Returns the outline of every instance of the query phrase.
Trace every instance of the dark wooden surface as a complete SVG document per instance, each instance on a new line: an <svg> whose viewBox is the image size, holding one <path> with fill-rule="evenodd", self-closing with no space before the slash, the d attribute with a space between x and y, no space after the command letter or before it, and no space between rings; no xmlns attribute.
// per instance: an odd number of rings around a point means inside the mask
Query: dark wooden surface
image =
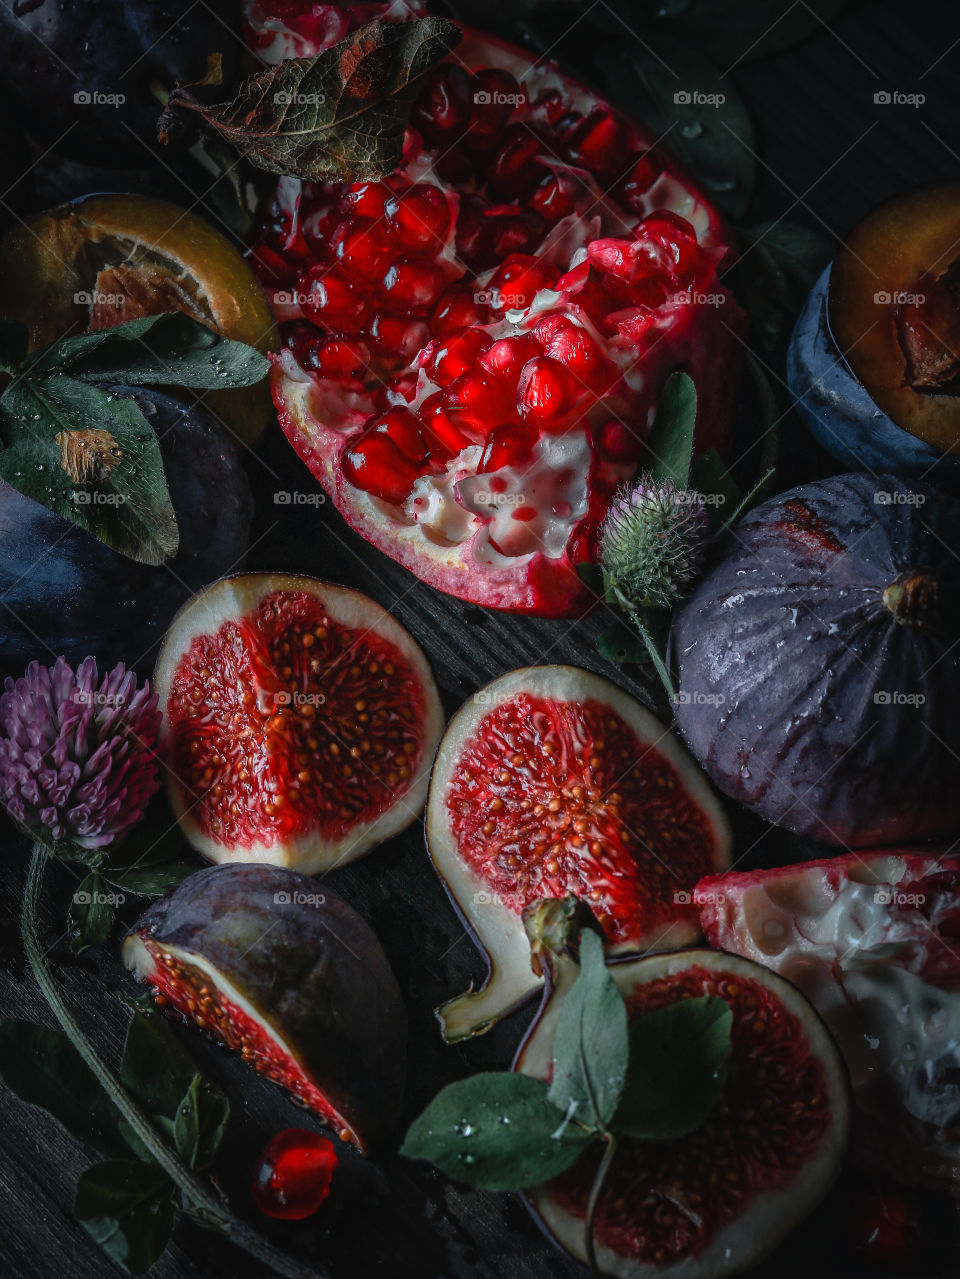
<svg viewBox="0 0 960 1279"><path fill-rule="evenodd" d="M857 6L802 45L768 60L740 65L733 74L756 120L762 174L750 220L787 215L838 238L876 203L907 186L959 175L960 129L956 114L960 19L953 1L908 5L887 1ZM594 641L605 620L548 622L509 618L469 607L433 592L352 535L330 507L275 506L274 492L316 489L275 427L249 460L260 508L249 567L310 572L367 591L409 628L430 655L449 713L483 682L526 662L574 661L611 675L637 690L629 677L608 668L595 654ZM260 1226L293 1253L339 1279L414 1276L418 1279L543 1279L582 1273L545 1242L516 1198L469 1191L398 1160L380 1166L347 1155L329 1204L313 1222ZM331 874L329 883L368 918L380 936L406 993L411 1021L410 1075L405 1113L412 1119L443 1082L480 1069L506 1067L530 1014L523 1011L483 1038L456 1048L443 1046L430 1010L483 975L483 963L429 868L419 823L359 864ZM4 1091L0 1095L0 1272L24 1279L92 1279L115 1269L69 1215L75 1178L92 1158L45 1116ZM229 1092L234 1112L218 1168L237 1213L252 1214L246 1184L258 1149L277 1129L310 1121L278 1092L217 1047L189 1035L190 1048ZM101 1050L116 1061L127 1016L121 996L134 992L116 957L120 929L95 959L68 960L62 922L73 879L69 869L58 869L50 881L43 932L68 997ZM24 967L16 924L27 850L8 832L0 906L0 1007L5 1015L51 1021ZM757 1273L764 1276L847 1275L854 1269L840 1242L850 1176L811 1220ZM263 1275L263 1268L215 1236L181 1222L174 1243L153 1272L164 1279ZM738 817L738 843L753 862L797 856L785 838ZM824 468L824 463L788 418L785 479ZM943 1234L922 1271L928 1276L960 1273L960 1255ZM885 88L926 94L922 108L875 105L874 92ZM556 51L575 62L577 33Z"/></svg>

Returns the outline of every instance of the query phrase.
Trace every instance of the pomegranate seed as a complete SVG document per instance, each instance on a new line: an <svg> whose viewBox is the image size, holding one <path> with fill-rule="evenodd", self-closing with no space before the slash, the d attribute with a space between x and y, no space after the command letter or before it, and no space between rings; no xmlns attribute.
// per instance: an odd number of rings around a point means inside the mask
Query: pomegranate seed
<svg viewBox="0 0 960 1279"><path fill-rule="evenodd" d="M401 259L389 267L384 277L383 284L384 293L389 302L399 310L410 311L424 311L433 307L437 302L444 288L445 278L441 269L433 261Z"/></svg>
<svg viewBox="0 0 960 1279"><path fill-rule="evenodd" d="M495 377L515 387L521 371L525 363L541 353L542 348L532 335L519 335L500 339L488 346L480 358L480 364Z"/></svg>
<svg viewBox="0 0 960 1279"><path fill-rule="evenodd" d="M452 286L447 289L441 297L431 317L431 326L435 335L442 338L456 330L486 323L486 307L476 301L475 296L470 290L462 286Z"/></svg>
<svg viewBox="0 0 960 1279"><path fill-rule="evenodd" d="M266 1216L277 1219L301 1220L315 1213L326 1199L338 1161L334 1145L330 1140L308 1130L290 1128L274 1136L262 1151L253 1175L251 1193L256 1208Z"/></svg>
<svg viewBox="0 0 960 1279"><path fill-rule="evenodd" d="M363 293L353 288L349 280L337 270L320 266L310 268L298 281L297 292L302 295L301 308L309 317L335 331L350 330L361 325L369 309L369 304Z"/></svg>
<svg viewBox="0 0 960 1279"><path fill-rule="evenodd" d="M539 181L543 171L535 162L545 149L539 138L523 125L512 125L505 130L489 174L489 183L492 189L503 195L511 198L525 194Z"/></svg>
<svg viewBox="0 0 960 1279"><path fill-rule="evenodd" d="M247 254L248 261L261 283L268 288L279 288L292 284L301 268L301 264L296 257L291 258L274 249L263 239L257 239L250 247ZM306 262L310 260L311 256L308 252L305 257Z"/></svg>
<svg viewBox="0 0 960 1279"><path fill-rule="evenodd" d="M381 354L397 356L407 362L429 341L430 333L427 324L422 320L398 315L385 311L378 311L373 316L367 328L367 333L375 349Z"/></svg>
<svg viewBox="0 0 960 1279"><path fill-rule="evenodd" d="M442 341L435 343L435 349L426 367L429 377L441 387L447 387L458 377L472 367L480 354L488 346L489 338L477 328L466 328L452 333Z"/></svg>
<svg viewBox="0 0 960 1279"><path fill-rule="evenodd" d="M536 212L549 224L553 224L574 211L575 201L572 181L553 173L546 177L529 198L530 209Z"/></svg>
<svg viewBox="0 0 960 1279"><path fill-rule="evenodd" d="M388 435L365 430L362 434L345 443L340 453L340 463L343 476L357 487L394 505L401 506L412 489L419 474L417 466L411 463Z"/></svg>
<svg viewBox="0 0 960 1279"><path fill-rule="evenodd" d="M386 229L367 218L353 216L340 224L331 240L333 255L345 270L365 280L374 280L381 275L392 251Z"/></svg>
<svg viewBox="0 0 960 1279"><path fill-rule="evenodd" d="M293 321L281 325L279 329L282 347L290 349L299 364L304 368L315 367L311 362L313 354L323 340L322 335L315 326L305 321Z"/></svg>
<svg viewBox="0 0 960 1279"><path fill-rule="evenodd" d="M498 470L506 466L524 465L530 461L534 445L539 437L536 431L513 424L498 427L490 434L478 468L478 473L487 473Z"/></svg>
<svg viewBox="0 0 960 1279"><path fill-rule="evenodd" d="M429 452L420 430L420 425L411 411L406 406L393 406L377 417L369 419L364 433L376 433L388 436L409 460L418 463L425 461L429 457Z"/></svg>
<svg viewBox="0 0 960 1279"><path fill-rule="evenodd" d="M421 183L413 186L404 192L389 197L385 202L383 209L391 234L399 240L403 246L410 249L436 251L446 238L450 225L451 217L447 198L439 188L431 184Z"/></svg>
<svg viewBox="0 0 960 1279"><path fill-rule="evenodd" d="M426 398L421 405L418 416L421 423L422 433L430 449L431 455L442 460L457 454L471 442L454 426L444 411L443 392L439 391Z"/></svg>
<svg viewBox="0 0 960 1279"><path fill-rule="evenodd" d="M488 285L488 291L492 296L490 305L494 311L529 307L540 289L551 287L557 280L560 271L550 263L532 256L523 254L512 254L505 260Z"/></svg>
<svg viewBox="0 0 960 1279"><path fill-rule="evenodd" d="M461 200L456 227L456 242L457 254L468 267L475 271L485 270L496 261L492 251L492 224L485 216L486 204L477 197L465 197Z"/></svg>
<svg viewBox="0 0 960 1279"><path fill-rule="evenodd" d="M567 110L568 103L559 90L553 89L542 95L534 104L534 108L538 115L542 114L550 125L554 126Z"/></svg>
<svg viewBox="0 0 960 1279"><path fill-rule="evenodd" d="M490 222L492 251L497 260L501 260L512 253L529 253L543 241L547 226L539 214L530 209L522 208L518 205L493 206L486 210L484 215Z"/></svg>
<svg viewBox="0 0 960 1279"><path fill-rule="evenodd" d="M568 144L570 158L576 164L591 171L603 182L608 183L621 176L625 167L623 158L631 144L631 132L625 122L604 108L592 112L574 131L570 137Z"/></svg>
<svg viewBox="0 0 960 1279"><path fill-rule="evenodd" d="M340 202L343 213L357 215L376 221L383 215L385 202L393 197L393 193L384 182L356 182L349 185L343 193Z"/></svg>
<svg viewBox="0 0 960 1279"><path fill-rule="evenodd" d="M508 119L523 97L518 82L509 72L496 68L484 68L477 71L474 78L473 102L467 132L467 144L471 149L481 151L489 149L499 137Z"/></svg>
<svg viewBox="0 0 960 1279"><path fill-rule="evenodd" d="M631 427L617 419L608 419L601 427L597 437L600 450L613 462L632 462L638 458L641 446L641 440Z"/></svg>
<svg viewBox="0 0 960 1279"><path fill-rule="evenodd" d="M473 88L469 74L457 63L444 63L426 77L426 82L413 106L410 117L411 125L418 130L429 145L451 141L465 130L471 113Z"/></svg>
<svg viewBox="0 0 960 1279"><path fill-rule="evenodd" d="M494 427L513 416L513 410L508 390L494 378L469 370L456 379L443 393L444 411L453 425L475 442L483 441Z"/></svg>
<svg viewBox="0 0 960 1279"><path fill-rule="evenodd" d="M641 213L645 211L643 197L663 170L663 162L657 153L652 151L639 152L627 176L618 186L619 197L632 212Z"/></svg>
<svg viewBox="0 0 960 1279"><path fill-rule="evenodd" d="M376 404L382 411L399 404L401 406L413 400L416 391L417 375L411 372L405 372L391 377L378 389L375 399Z"/></svg>
<svg viewBox="0 0 960 1279"><path fill-rule="evenodd" d="M652 247L658 268L679 288L685 288L693 281L704 260L705 256L699 246L694 228L686 219L667 210L660 210L643 219L637 226L636 235L648 248L648 252Z"/></svg>
<svg viewBox="0 0 960 1279"><path fill-rule="evenodd" d="M338 379L360 379L369 365L371 356L369 348L365 341L357 335L339 334L330 336L318 349L314 366L323 376Z"/></svg>
<svg viewBox="0 0 960 1279"><path fill-rule="evenodd" d="M902 1269L911 1263L915 1266L923 1250L923 1243L916 1207L901 1193L864 1193L853 1204L848 1229L854 1252L871 1264L882 1269Z"/></svg>
<svg viewBox="0 0 960 1279"><path fill-rule="evenodd" d="M580 381L588 384L596 392L608 390L616 379L617 373L615 366L604 357L593 338L580 326L567 319L563 325L555 327L549 337L542 337L545 354L559 361L573 373ZM535 331L540 338L540 325Z"/></svg>
<svg viewBox="0 0 960 1279"><path fill-rule="evenodd" d="M569 371L558 361L547 356L538 356L528 361L521 372L517 387L517 411L524 421L545 428L553 428L568 418L582 396L583 390Z"/></svg>
<svg viewBox="0 0 960 1279"><path fill-rule="evenodd" d="M343 222L343 215L332 205L326 204L308 209L301 219L301 231L314 256L319 252L326 254L331 240L337 229Z"/></svg>

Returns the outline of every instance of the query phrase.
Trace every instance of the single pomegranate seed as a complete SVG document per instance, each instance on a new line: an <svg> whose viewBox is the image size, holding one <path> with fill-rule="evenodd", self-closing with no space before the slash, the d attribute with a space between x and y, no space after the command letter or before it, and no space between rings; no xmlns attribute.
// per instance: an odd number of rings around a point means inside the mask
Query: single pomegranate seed
<svg viewBox="0 0 960 1279"><path fill-rule="evenodd" d="M393 307L401 311L422 312L434 307L444 289L445 278L441 269L433 261L401 259L388 268L383 280L384 295Z"/></svg>
<svg viewBox="0 0 960 1279"><path fill-rule="evenodd" d="M490 344L480 357L480 364L495 377L515 387L522 369L527 361L542 353L542 345L531 335L518 335L500 339Z"/></svg>
<svg viewBox="0 0 960 1279"><path fill-rule="evenodd" d="M493 224L485 217L486 205L480 198L467 196L461 200L456 227L456 247L458 257L471 269L475 271L484 270L493 265L496 259L492 251Z"/></svg>
<svg viewBox="0 0 960 1279"><path fill-rule="evenodd" d="M314 351L318 349L323 340L323 336L315 326L305 321L295 321L281 324L279 328L282 347L290 349L299 364L305 368L314 366L310 362Z"/></svg>
<svg viewBox="0 0 960 1279"><path fill-rule="evenodd" d="M576 164L591 171L604 183L608 183L621 176L626 166L624 159L631 145L631 131L625 122L609 111L601 108L594 111L577 127L569 138L568 151L571 160Z"/></svg>
<svg viewBox="0 0 960 1279"><path fill-rule="evenodd" d="M431 326L436 337L445 337L456 330L483 324L486 320L486 307L477 301L474 293L462 286L450 286L442 295L431 317Z"/></svg>
<svg viewBox="0 0 960 1279"><path fill-rule="evenodd" d="M618 195L625 205L634 212L642 214L645 210L644 196L664 168L663 162L654 150L639 152L627 176L618 186Z"/></svg>
<svg viewBox="0 0 960 1279"><path fill-rule="evenodd" d="M319 252L325 254L329 251L330 242L337 229L343 222L343 216L335 206L328 203L308 208L301 218L301 231L314 256Z"/></svg>
<svg viewBox="0 0 960 1279"><path fill-rule="evenodd" d="M568 108L568 103L565 97L558 90L554 89L543 94L534 104L534 110L538 115L542 115L552 127L562 118Z"/></svg>
<svg viewBox="0 0 960 1279"><path fill-rule="evenodd" d="M432 456L442 460L455 455L472 442L456 428L446 415L443 403L443 392L439 391L426 398L421 405L418 415L421 425L421 430L430 450Z"/></svg>
<svg viewBox="0 0 960 1279"><path fill-rule="evenodd" d="M398 404L402 405L411 402L416 392L417 375L411 372L405 372L393 376L380 386L375 397L375 401L378 407L385 410Z"/></svg>
<svg viewBox="0 0 960 1279"><path fill-rule="evenodd" d="M410 461L420 463L428 459L429 451L420 430L420 426L416 418L406 406L394 406L375 418L370 419L365 429L365 433L386 434Z"/></svg>
<svg viewBox="0 0 960 1279"><path fill-rule="evenodd" d="M353 182L347 186L341 197L340 204L343 213L361 216L376 221L383 215L385 202L392 198L394 193L384 182Z"/></svg>
<svg viewBox="0 0 960 1279"><path fill-rule="evenodd" d="M595 392L604 393L611 387L617 376L616 368L602 353L594 340L583 328L564 317L566 323L555 327L548 337L541 333L539 324L535 331L544 343L544 353L559 361L575 375L579 381L588 384Z"/></svg>
<svg viewBox="0 0 960 1279"><path fill-rule="evenodd" d="M370 364L370 350L366 342L358 335L338 334L329 336L316 350L314 366L322 376L337 379L348 379L355 380L361 378Z"/></svg>
<svg viewBox="0 0 960 1279"><path fill-rule="evenodd" d="M602 424L597 438L599 448L612 462L634 462L639 456L642 440L629 425L617 419L610 419Z"/></svg>
<svg viewBox="0 0 960 1279"><path fill-rule="evenodd" d="M402 506L420 473L418 466L410 461L388 434L366 430L345 443L340 453L340 463L343 476L359 488L396 506Z"/></svg>
<svg viewBox="0 0 960 1279"><path fill-rule="evenodd" d="M911 1263L916 1264L922 1251L922 1237L915 1208L901 1193L864 1193L854 1203L848 1225L849 1234L855 1252L872 1265L882 1269L900 1269Z"/></svg>
<svg viewBox="0 0 960 1279"><path fill-rule="evenodd" d="M536 164L537 157L544 153L545 148L539 138L523 125L511 125L505 131L501 142L497 149L488 178L491 187L501 195L513 198L529 192L539 181L542 176L542 167Z"/></svg>
<svg viewBox="0 0 960 1279"><path fill-rule="evenodd" d="M407 249L436 252L440 245L446 238L450 225L451 217L447 198L440 188L430 184L420 183L399 194L390 196L385 202L383 209L390 232Z"/></svg>
<svg viewBox="0 0 960 1279"><path fill-rule="evenodd" d="M524 422L545 428L555 428L570 417L572 411L582 396L583 390L572 374L558 361L547 356L538 356L528 361L521 372L517 387L517 411Z"/></svg>
<svg viewBox="0 0 960 1279"><path fill-rule="evenodd" d="M426 367L429 377L441 387L447 387L459 376L474 366L480 353L488 346L489 338L477 328L466 328L452 333L443 340L436 342L434 351Z"/></svg>
<svg viewBox="0 0 960 1279"><path fill-rule="evenodd" d="M426 77L426 82L411 110L410 124L419 131L428 145L451 142L465 131L471 113L473 88L469 74L457 63L444 63Z"/></svg>
<svg viewBox="0 0 960 1279"><path fill-rule="evenodd" d="M299 271L313 256L305 253L302 264L295 256L291 258L272 248L262 238L254 241L247 252L247 259L258 278L266 288L279 288L293 284Z"/></svg>
<svg viewBox="0 0 960 1279"><path fill-rule="evenodd" d="M546 232L546 224L539 214L530 209L522 208L518 205L493 206L486 210L484 215L489 221L492 251L497 260L501 260L513 253L529 253L540 245Z"/></svg>
<svg viewBox="0 0 960 1279"><path fill-rule="evenodd" d="M517 81L509 72L496 68L484 68L477 71L474 78L472 107L467 130L467 145L472 149L478 151L488 150L500 136L509 117L524 98Z"/></svg>
<svg viewBox="0 0 960 1279"><path fill-rule="evenodd" d="M364 217L354 217L343 221L331 237L331 245L334 257L344 270L365 280L371 281L380 277L392 252L386 228Z"/></svg>
<svg viewBox="0 0 960 1279"><path fill-rule="evenodd" d="M538 214L549 224L553 224L574 211L575 199L573 184L569 178L553 173L545 178L529 197L529 208Z"/></svg>
<svg viewBox="0 0 960 1279"><path fill-rule="evenodd" d="M560 271L550 263L531 255L513 254L506 259L490 281L486 291L490 294L490 306L496 311L529 307L540 289L551 287L557 280Z"/></svg>
<svg viewBox="0 0 960 1279"><path fill-rule="evenodd" d="M705 256L699 246L693 226L684 218L667 210L660 210L643 219L637 226L636 235L652 255L657 267L673 284L682 289L692 283L704 262Z"/></svg>
<svg viewBox="0 0 960 1279"><path fill-rule="evenodd" d="M476 442L483 441L494 427L513 416L513 408L509 391L496 379L476 371L468 371L456 379L443 393L444 411L454 426Z"/></svg>
<svg viewBox="0 0 960 1279"><path fill-rule="evenodd" d="M407 362L429 341L430 332L426 323L422 320L399 315L386 311L378 311L373 315L367 328L367 334L373 346L378 353L395 356Z"/></svg>
<svg viewBox="0 0 960 1279"><path fill-rule="evenodd" d="M290 1128L280 1132L271 1139L261 1153L252 1178L251 1195L256 1208L267 1217L290 1220L303 1219L315 1213L326 1199L338 1161L334 1145L330 1140L308 1130Z"/></svg>
<svg viewBox="0 0 960 1279"><path fill-rule="evenodd" d="M539 437L535 430L512 424L498 427L490 434L478 468L478 473L487 473L498 470L506 466L522 466L530 461L534 447Z"/></svg>
<svg viewBox="0 0 960 1279"><path fill-rule="evenodd" d="M369 304L362 291L354 289L350 281L336 269L316 265L298 279L297 292L300 297L301 310L314 320L335 331L351 330L361 325L369 309Z"/></svg>

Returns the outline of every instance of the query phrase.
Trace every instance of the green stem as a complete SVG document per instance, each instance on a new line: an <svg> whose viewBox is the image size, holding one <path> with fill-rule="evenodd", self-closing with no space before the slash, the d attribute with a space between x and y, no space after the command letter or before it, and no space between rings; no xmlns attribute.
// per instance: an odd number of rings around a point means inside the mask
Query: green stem
<svg viewBox="0 0 960 1279"><path fill-rule="evenodd" d="M605 1147L604 1153L593 1182L588 1202L585 1226L585 1248L587 1261L593 1275L600 1279L601 1273L596 1259L594 1225L597 1206L617 1147L617 1141L613 1132L605 1132L603 1136Z"/></svg>
<svg viewBox="0 0 960 1279"><path fill-rule="evenodd" d="M69 1039L96 1077L120 1113L159 1165L170 1177L206 1224L220 1230L235 1244L286 1279L316 1279L317 1272L304 1267L264 1240L251 1228L231 1215L187 1168L179 1157L165 1143L149 1119L94 1050L64 1001L50 973L37 931L37 911L48 854L43 845L38 843L34 845L24 897L21 920L24 946L32 971L50 1007Z"/></svg>
<svg viewBox="0 0 960 1279"><path fill-rule="evenodd" d="M660 652L652 634L638 611L623 591L616 587L617 601L630 618L643 640L654 667L661 681L672 708L676 697L673 681L663 656Z"/></svg>

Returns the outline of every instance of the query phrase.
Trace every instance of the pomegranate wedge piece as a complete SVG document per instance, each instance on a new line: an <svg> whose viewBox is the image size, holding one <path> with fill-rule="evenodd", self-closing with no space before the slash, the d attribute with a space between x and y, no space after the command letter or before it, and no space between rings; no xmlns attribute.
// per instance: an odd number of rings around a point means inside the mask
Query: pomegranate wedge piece
<svg viewBox="0 0 960 1279"><path fill-rule="evenodd" d="M177 614L164 641L154 677L161 707L170 802L188 840L210 861L263 861L314 874L354 859L415 821L425 802L432 759L443 725L443 712L429 666L417 643L382 607L361 593L299 575L241 574L207 586Z"/></svg>
<svg viewBox="0 0 960 1279"><path fill-rule="evenodd" d="M857 1109L854 1151L868 1167L907 1182L960 1193L960 941L960 860L953 856L895 850L859 853L769 870L730 873L703 879L695 891L704 932L711 944L758 961L794 982L814 1003L837 1038L849 1066Z"/></svg>
<svg viewBox="0 0 960 1279"><path fill-rule="evenodd" d="M615 487L635 473L665 382L677 368L690 373L698 392L697 448L726 448L745 319L717 272L733 251L732 236L701 192L649 133L558 70L517 49L470 30L452 56L426 76L411 116L401 169L379 183L303 183L284 176L265 208L249 252L281 323L281 348L273 358L272 388L284 433L351 527L438 590L490 607L553 616L570 615L594 602L574 566L596 561L598 528Z"/></svg>
<svg viewBox="0 0 960 1279"><path fill-rule="evenodd" d="M431 782L426 821L429 852L449 894L488 957L489 975L483 988L448 1002L437 1011L446 1040L452 1041L484 1031L539 989L540 981L532 972L521 911L535 900L574 894L586 901L603 927L609 954L671 948L692 942L700 931L691 891L706 867L717 871L730 865L731 836L724 813L700 771L662 724L633 698L599 675L574 667L544 666L515 670L474 695L450 723L439 748Z"/></svg>

